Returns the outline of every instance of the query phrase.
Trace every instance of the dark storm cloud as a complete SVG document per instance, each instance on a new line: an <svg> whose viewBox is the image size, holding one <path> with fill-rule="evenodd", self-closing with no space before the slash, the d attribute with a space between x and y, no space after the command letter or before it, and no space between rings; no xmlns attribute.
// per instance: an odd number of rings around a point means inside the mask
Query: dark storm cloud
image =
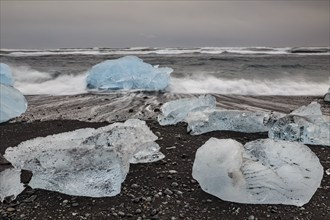
<svg viewBox="0 0 330 220"><path fill-rule="evenodd" d="M198 46L304 46L329 46L329 1L177 1L1 1L1 16L0 37L1 48L48 48L71 47L98 47L171 46L191 47Z"/></svg>

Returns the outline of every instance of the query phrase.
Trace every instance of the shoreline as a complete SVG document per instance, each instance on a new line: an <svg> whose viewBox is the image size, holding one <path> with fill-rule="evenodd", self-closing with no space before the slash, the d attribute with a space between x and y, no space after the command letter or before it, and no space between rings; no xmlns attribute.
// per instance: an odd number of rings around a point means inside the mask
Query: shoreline
<svg viewBox="0 0 330 220"><path fill-rule="evenodd" d="M159 138L156 142L161 146L160 151L166 155L164 159L153 163L141 164L132 164L126 179L122 185L122 192L114 197L95 198L72 196L45 190L28 188L18 196L16 200L8 204L0 203L0 218L5 219L46 219L50 217L54 219L181 219L309 219L330 219L330 209L327 204L330 198L330 176L325 173L319 188L309 203L301 207L286 205L266 205L242 204L224 201L204 192L193 178L191 174L196 150L210 138L232 138L243 144L250 141L268 137L267 133L254 133L250 134L226 131L217 131L195 136L187 134L185 122L172 126L160 126L155 119L162 103L174 99L194 96L192 95L171 96L164 94L158 95L143 93L133 93L126 100L126 105L122 106L122 96L117 94L96 95L90 94L84 94L69 96L27 96L29 103L28 111L20 117L8 122L0 124L1 154L10 146L15 146L23 141L38 137L50 135L87 127L100 127L116 121L122 121L134 117L146 120L148 126ZM285 97L271 96L263 97L257 96L233 96L217 95L217 108L229 107L229 109L247 109L251 110L262 109L269 111L275 106L277 110L287 113L299 106L308 104L314 100L320 101L324 115L330 115L330 103L325 103L321 97L316 96L289 96ZM318 156L325 170L330 168L330 147L308 145L313 152ZM31 174L24 172L21 176L21 182L27 182ZM0 165L0 170L8 167L8 165ZM109 117L114 111L117 117ZM173 169L177 173L169 173Z"/></svg>

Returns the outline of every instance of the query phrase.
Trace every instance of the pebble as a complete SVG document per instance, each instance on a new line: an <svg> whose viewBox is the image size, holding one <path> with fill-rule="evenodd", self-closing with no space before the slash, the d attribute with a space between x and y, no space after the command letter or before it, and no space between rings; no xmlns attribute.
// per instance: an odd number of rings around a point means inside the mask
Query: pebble
<svg viewBox="0 0 330 220"><path fill-rule="evenodd" d="M172 195L173 193L171 190L167 189L165 189L164 193L167 195Z"/></svg>
<svg viewBox="0 0 330 220"><path fill-rule="evenodd" d="M175 170L169 170L168 172L171 174L174 174L179 173Z"/></svg>
<svg viewBox="0 0 330 220"><path fill-rule="evenodd" d="M255 220L255 217L252 215L251 214L248 218L248 220Z"/></svg>
<svg viewBox="0 0 330 220"><path fill-rule="evenodd" d="M76 207L80 204L78 203L74 203L73 202L72 207Z"/></svg>
<svg viewBox="0 0 330 220"><path fill-rule="evenodd" d="M176 182L172 182L171 186L174 187L176 187L180 185Z"/></svg>
<svg viewBox="0 0 330 220"><path fill-rule="evenodd" d="M152 198L150 197L148 197L144 200L147 202L151 202L152 200Z"/></svg>
<svg viewBox="0 0 330 220"><path fill-rule="evenodd" d="M118 214L120 216L125 216L125 213L121 211L119 211Z"/></svg>
<svg viewBox="0 0 330 220"><path fill-rule="evenodd" d="M8 210L6 211L10 212L14 212L16 209L12 207L10 207L6 209Z"/></svg>
<svg viewBox="0 0 330 220"><path fill-rule="evenodd" d="M134 189L138 188L140 186L137 184L133 184L130 186Z"/></svg>
<svg viewBox="0 0 330 220"><path fill-rule="evenodd" d="M140 209L136 209L135 213L138 214L142 213L142 210Z"/></svg>

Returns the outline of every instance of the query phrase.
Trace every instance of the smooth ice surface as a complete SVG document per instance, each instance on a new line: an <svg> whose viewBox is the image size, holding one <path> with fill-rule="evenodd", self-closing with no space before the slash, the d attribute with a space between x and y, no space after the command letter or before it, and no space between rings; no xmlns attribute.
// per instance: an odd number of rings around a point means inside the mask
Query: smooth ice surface
<svg viewBox="0 0 330 220"><path fill-rule="evenodd" d="M97 197L114 196L120 193L121 184L125 179L129 169L129 162L140 163L152 162L164 158L163 154L159 152L159 147L154 141L158 139L147 126L145 122L137 119L131 119L123 123L117 123L104 127L96 129L91 128L81 129L69 132L34 139L23 142L15 148L8 148L5 154L5 158L12 163L15 168L29 170L33 172L33 176L29 184L33 188L40 188L59 192L71 195Z"/></svg>
<svg viewBox="0 0 330 220"><path fill-rule="evenodd" d="M187 129L190 134L195 135L206 133L211 131L220 130L224 130L242 132L248 133L263 132L267 132L277 119L283 116L283 114L279 113L254 112L233 110L224 110L222 111L216 111L194 112L189 114L186 119L188 125Z"/></svg>
<svg viewBox="0 0 330 220"><path fill-rule="evenodd" d="M13 87L0 84L0 123L7 121L18 116L19 116L26 111L27 107L27 102L25 98L21 92L14 88Z"/></svg>
<svg viewBox="0 0 330 220"><path fill-rule="evenodd" d="M0 63L0 84L6 85L9 86L13 86L14 80L9 66L3 63Z"/></svg>
<svg viewBox="0 0 330 220"><path fill-rule="evenodd" d="M262 139L250 142L243 146L243 145L236 141L231 139L221 139L211 138L202 146L197 150L192 172L193 178L197 180L204 191L209 193L223 200L241 203L260 204L284 204L300 206L308 203L320 185L323 175L323 168L315 154L306 146L300 143L268 139Z"/></svg>
<svg viewBox="0 0 330 220"><path fill-rule="evenodd" d="M10 168L0 172L0 201L3 202L5 198L10 197L10 201L15 199L17 195L21 193L25 188L21 181L20 174L21 176L21 171L13 168Z"/></svg>
<svg viewBox="0 0 330 220"><path fill-rule="evenodd" d="M215 109L216 105L216 98L210 95L203 95L196 98L187 98L171 101L164 104L161 108L161 113L158 117L158 121L160 125L167 125L176 124L179 122L183 121L190 112L202 111Z"/></svg>
<svg viewBox="0 0 330 220"><path fill-rule="evenodd" d="M274 139L278 139L292 141L297 141L306 144L319 145L323 145L330 146L330 122L327 118L322 115L320 103L313 102L307 106L303 106L292 112L288 115L281 118L276 121L269 131L269 137Z"/></svg>
<svg viewBox="0 0 330 220"><path fill-rule="evenodd" d="M159 68L143 62L143 60L135 56L126 56L121 58L113 60L108 60L100 63L92 67L92 69L88 72L87 81L87 89L108 90L146 90L150 91L157 90L163 90L169 85L170 79L170 74L173 70L173 69L166 67Z"/></svg>

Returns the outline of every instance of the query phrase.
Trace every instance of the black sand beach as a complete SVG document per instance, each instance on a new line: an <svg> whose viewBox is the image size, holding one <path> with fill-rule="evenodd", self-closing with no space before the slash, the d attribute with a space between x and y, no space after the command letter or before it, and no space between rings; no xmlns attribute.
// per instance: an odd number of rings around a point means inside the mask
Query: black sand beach
<svg viewBox="0 0 330 220"><path fill-rule="evenodd" d="M131 110L123 111L118 117L118 122L126 118L139 116L146 119L149 127L159 138L158 143L166 157L162 160L154 163L131 165L129 173L122 186L122 191L118 196L107 198L99 198L77 197L44 190L27 188L14 202L0 204L0 215L2 219L115 219L330 219L329 197L330 177L325 173L320 187L309 203L301 207L282 205L264 205L240 204L223 201L202 191L198 184L191 176L192 168L196 150L211 137L222 138L232 138L242 143L262 138L267 138L267 133L248 134L244 133L218 131L196 136L187 135L185 123L181 123L175 126L160 126L155 120L160 102L153 101L151 107L145 107L145 103L151 98L146 94L141 95L140 100L135 97L136 104L132 106ZM15 120L0 125L1 155L8 146L15 146L22 141L41 136L45 136L87 127L99 127L107 125L109 122L92 122L99 114L92 115L87 103L82 102L76 105L77 101L92 95L80 95L68 97L48 97L46 102L44 97L30 96L28 98L30 104L27 112ZM288 112L297 106L309 104L314 99L321 103L324 114L329 115L330 105L322 101L322 97L245 97L246 102L239 105L243 96L234 97L227 97L227 106L244 106L245 110L259 108L266 110L274 110L271 104L264 104L277 100L277 111ZM309 146L319 158L325 170L330 168L330 148L320 146ZM76 111L80 110L86 106L85 113L90 114L90 118L83 117L79 121L72 118ZM102 100L109 103L113 102L112 95L103 95ZM24 172L21 181L26 182L29 178L30 173ZM59 113L48 112L47 105L52 105L51 109L56 109ZM93 107L97 107L96 102L104 104L97 97ZM0 169L5 169L9 165L0 165ZM52 114L52 118L42 118ZM218 103L222 103L218 96ZM71 100L69 103L64 100ZM114 122L112 117L110 122Z"/></svg>

